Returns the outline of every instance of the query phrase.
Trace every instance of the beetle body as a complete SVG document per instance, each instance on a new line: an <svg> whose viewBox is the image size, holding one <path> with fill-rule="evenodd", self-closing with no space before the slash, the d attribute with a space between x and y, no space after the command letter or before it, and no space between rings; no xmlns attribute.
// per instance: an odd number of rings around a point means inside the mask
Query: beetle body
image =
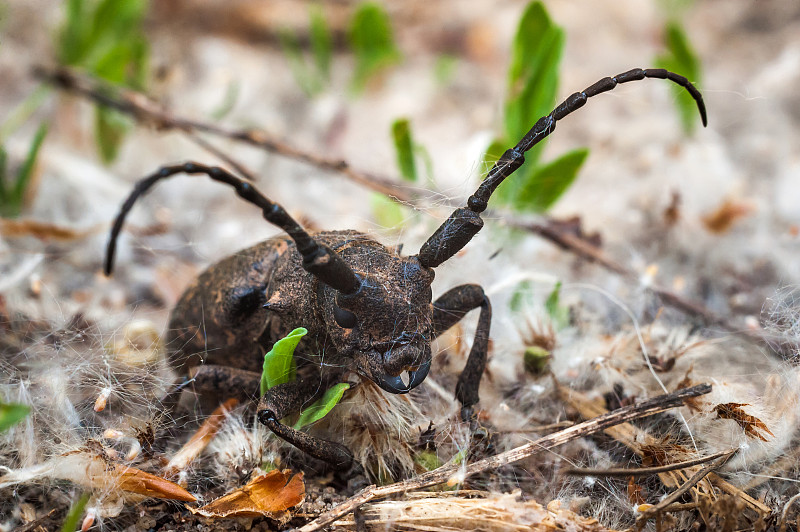
<svg viewBox="0 0 800 532"><path fill-rule="evenodd" d="M314 233L314 238L337 253L364 281L359 295L345 311L359 318L350 328L339 325L336 314L342 312L343 298L312 275L302 268L302 258L289 238L273 238L241 251L207 268L185 292L172 312L169 329L170 363L182 374L204 363L260 372L264 354L274 342L301 326L309 330L305 350L320 357L326 368L350 369L397 393L396 378L404 371L414 371L430 362L430 347L433 308L430 284L434 276L432 269L422 267L415 257L404 257L363 234L352 231Z"/></svg>
<svg viewBox="0 0 800 532"><path fill-rule="evenodd" d="M472 419L480 382L486 364L492 305L479 285L459 285L433 301L431 291L434 269L460 251L484 225L480 216L496 188L525 162L524 154L554 131L558 121L580 108L592 97L615 88L619 84L650 78L667 79L686 89L696 102L704 125L707 119L701 94L686 78L663 69L635 69L600 80L568 98L535 125L515 146L505 151L463 207L455 209L414 255L403 257L359 232L346 231L309 234L279 205L268 199L250 184L221 168L194 163L166 166L140 181L123 205L111 231L105 267L107 273L111 272L117 239L126 216L138 198L159 181L181 173L203 175L234 188L240 197L261 209L264 219L282 229L288 237L268 240L238 253L207 269L186 292L172 313L169 341L172 363L181 373L222 375L225 371L211 372L210 368L226 368L230 376L260 370L264 351L275 341L301 325L309 330L307 349L318 355L321 379L301 379L271 387L259 401L258 419L276 434L311 455L344 469L354 458L346 447L309 435L282 424L280 420L293 413L320 391L330 378L340 378L343 371L354 371L392 394L408 393L425 379L431 365L431 341L476 308L480 313L470 353L455 389L455 398L462 404L462 417ZM217 376L207 382L221 382Z"/></svg>

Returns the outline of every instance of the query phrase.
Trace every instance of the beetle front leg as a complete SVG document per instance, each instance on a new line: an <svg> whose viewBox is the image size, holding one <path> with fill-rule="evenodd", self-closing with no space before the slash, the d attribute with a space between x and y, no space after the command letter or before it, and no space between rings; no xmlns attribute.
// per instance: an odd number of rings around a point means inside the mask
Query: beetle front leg
<svg viewBox="0 0 800 532"><path fill-rule="evenodd" d="M471 310L480 307L480 314L472 347L455 389L455 396L462 405L461 416L465 421L472 416L472 408L479 400L479 386L487 361L489 333L491 320L491 304L480 285L467 284L458 286L450 290L433 302L433 321L434 335L437 336L458 322Z"/></svg>
<svg viewBox="0 0 800 532"><path fill-rule="evenodd" d="M310 379L300 379L296 381L275 386L267 391L262 397L258 406L258 420L265 425L276 435L306 453L333 466L336 470L345 470L351 466L353 461L353 455L347 447L338 443L318 438L297 430L280 422L284 417L298 412L302 406L312 399L319 387L319 381Z"/></svg>

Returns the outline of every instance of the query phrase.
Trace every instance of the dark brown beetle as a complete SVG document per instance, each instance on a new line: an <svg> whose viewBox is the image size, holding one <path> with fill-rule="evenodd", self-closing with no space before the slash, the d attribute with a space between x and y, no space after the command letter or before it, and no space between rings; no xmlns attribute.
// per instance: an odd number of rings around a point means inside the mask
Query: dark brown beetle
<svg viewBox="0 0 800 532"><path fill-rule="evenodd" d="M105 267L107 275L111 272L117 238L125 218L135 201L158 181L179 173L201 174L234 187L239 196L262 209L263 218L284 230L289 237L267 240L223 260L207 269L184 294L172 312L169 331L170 361L181 374L190 374L206 387L235 383L253 389L266 349L299 325L308 328L311 349L326 356L325 372L313 379L303 379L273 387L260 399L257 418L279 436L309 454L344 469L352 463L352 453L342 445L317 438L284 425L279 420L294 413L328 383L340 381L344 372L354 371L391 394L408 393L426 378L431 365L431 341L474 309L481 309L471 353L454 392L462 407L462 417L469 418L479 398L478 387L486 363L492 306L480 286L471 284L457 286L433 301L431 287L435 268L461 250L484 225L480 217L496 187L524 163L524 153L555 130L556 122L584 105L589 98L627 82L649 78L667 79L685 88L696 101L704 126L707 120L704 103L698 90L684 77L662 69L634 69L616 76L604 78L581 92L574 93L548 115L540 119L517 145L504 153L463 208L457 208L423 245L418 254L404 257L359 232L348 231L308 234L281 206L270 201L248 183L222 169L193 163L164 167L140 181L122 207L110 234ZM400 375L408 371L407 383Z"/></svg>

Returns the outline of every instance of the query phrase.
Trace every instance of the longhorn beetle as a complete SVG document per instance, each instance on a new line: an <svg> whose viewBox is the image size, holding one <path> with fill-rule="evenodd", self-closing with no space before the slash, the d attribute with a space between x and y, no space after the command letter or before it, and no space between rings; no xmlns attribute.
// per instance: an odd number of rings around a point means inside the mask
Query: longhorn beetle
<svg viewBox="0 0 800 532"><path fill-rule="evenodd" d="M588 98L615 88L618 84L650 78L667 79L686 89L696 102L704 127L707 122L705 105L699 91L686 78L664 69L636 69L597 81L583 91L572 94L547 116L540 118L518 144L504 152L464 207L457 208L423 244L417 255L403 256L355 230L309 234L279 205L269 200L250 184L221 168L191 162L162 168L138 182L120 210L111 230L104 271L110 276L117 240L125 218L137 199L159 181L179 173L200 174L233 187L239 196L261 209L263 217L289 235L264 241L212 265L187 289L171 313L168 337L169 361L178 372L194 377L196 386L211 388L222 385L254 388L265 351L276 341L300 325L307 327L311 348L323 352L328 363L319 375L272 387L259 401L257 418L278 436L311 455L343 470L352 464L353 454L343 445L311 436L280 423L282 418L295 413L320 390L351 370L393 394L406 394L425 380L431 366L431 341L474 309L481 309L471 350L454 392L466 420L479 399L478 386L486 364L492 305L481 287L472 283L456 286L433 301L431 286L435 268L461 250L484 226L480 216L497 186L523 164L525 153L555 130L556 122L585 105ZM400 375L408 372L407 383Z"/></svg>

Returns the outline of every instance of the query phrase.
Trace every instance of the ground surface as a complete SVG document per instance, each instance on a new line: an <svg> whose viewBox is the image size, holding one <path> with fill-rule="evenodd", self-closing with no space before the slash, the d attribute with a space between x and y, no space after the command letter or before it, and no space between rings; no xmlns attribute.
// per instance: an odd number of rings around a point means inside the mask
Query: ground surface
<svg viewBox="0 0 800 532"><path fill-rule="evenodd" d="M800 247L800 145L797 83L800 76L800 8L793 2L710 1L687 7L680 17L703 62L702 91L708 107L709 126L686 138L664 82L644 80L599 97L559 125L546 150L545 159L580 145L592 149L580 178L549 215L556 219L579 216L585 233L600 233L602 254L634 274L620 276L532 234L509 234L505 226L521 217L495 209L487 217L487 226L460 255L437 270L434 295L462 282L481 283L494 302L492 358L481 388L483 419L498 435L484 455L510 448L543 433L530 428L580 417L580 409L554 392L551 376L532 376L523 370L522 353L539 336L554 337L550 369L562 385L614 408L628 398L657 395L662 390L643 363L640 339L654 359L670 365L655 373L671 392L688 374L692 382L712 382L716 393L701 407L641 428L688 446L687 426L700 453L742 448L721 473L776 512L771 517L747 508L731 530L776 523L796 484L770 477L795 478L798 374L794 364L798 310L792 294L800 275L795 255ZM524 2L406 2L387 5L404 59L355 97L347 91L353 59L341 49L335 56L331 86L313 99L300 91L277 41L282 27L305 28L307 13L304 3L237 1L222 6L203 0L153 4L145 26L152 50L153 79L149 93L177 115L208 122L233 84L239 96L221 124L231 128L259 128L305 152L345 161L355 169L398 180L389 130L394 118L409 116L416 140L432 155L434 185L405 187L420 198L400 230L381 227L375 218L374 192L333 172L222 138L204 137L259 177L258 186L312 229L358 229L411 254L479 181L482 151L499 130L511 38ZM75 238L38 238L5 223L0 231L0 296L17 329L4 335L5 399L21 400L20 384L31 381L37 420L4 440L2 466L19 469L85 444L88 426L107 427L111 419L133 426L129 418L113 418L114 401L132 404L142 421L158 417L150 399L164 385L168 376L133 370L123 379L92 357L130 322L144 318L160 333L181 290L207 265L278 232L224 188L192 177L165 181L134 209L120 245L115 276L107 280L100 272L107 227L136 180L162 165L187 160L220 162L181 132L134 127L114 164L104 167L97 159L92 130L92 105L80 97L54 92L35 116L5 142L12 165L21 162L40 117L52 123L22 217L75 230ZM616 436L602 436L473 480L467 487L499 493L515 489L544 505L555 499L611 528L631 527L637 502L653 503L673 488L655 480L587 480L562 474L567 463L603 467L640 463ZM593 5L549 2L550 15L568 32L559 92L562 97L607 75L650 64L660 50L666 13L660 3L631 1ZM432 420L437 427L440 459L447 462L470 441L450 396L477 320L471 316L440 343L430 379L407 404L387 406L410 414L380 442L362 443L365 462L391 451L403 455ZM52 63L54 30L64 14L50 1L7 5L0 23L0 108L4 117L38 86L32 66ZM21 496L27 510L3 505L2 521L11 527L68 505L79 490L49 479L39 488L7 489L0 498ZM161 504L125 508L122 520L102 519L103 526L163 530L197 526L247 528L249 521L202 522ZM206 499L236 485L221 444L191 476L191 491ZM308 503L290 524L298 525L358 488L310 470ZM658 286L721 317L731 329L758 333L770 328L784 334L780 342L753 342L676 308L651 292ZM763 440L746 433L736 420L717 419L716 404L752 404L747 413L762 421L773 435ZM702 512L677 512L672 525L681 530L697 522L711 527L731 502L714 494ZM572 318L550 335L544 302L557 280L563 282L562 303ZM124 392L110 398L108 419L88 413L103 382L119 383ZM372 411L353 398L337 417L315 428L322 433ZM342 36L350 2L325 6L337 35ZM436 62L444 53L456 58L446 81L436 79ZM511 311L512 295L523 280L529 281L523 310ZM65 384L46 387L36 378L55 366ZM168 455L187 434L178 430L175 439L155 446ZM516 508L505 521L523 523L531 510ZM733 221L714 232L710 218L728 214ZM770 350L780 344L786 362ZM147 394L134 391L144 381ZM249 420L243 407L237 419Z"/></svg>

